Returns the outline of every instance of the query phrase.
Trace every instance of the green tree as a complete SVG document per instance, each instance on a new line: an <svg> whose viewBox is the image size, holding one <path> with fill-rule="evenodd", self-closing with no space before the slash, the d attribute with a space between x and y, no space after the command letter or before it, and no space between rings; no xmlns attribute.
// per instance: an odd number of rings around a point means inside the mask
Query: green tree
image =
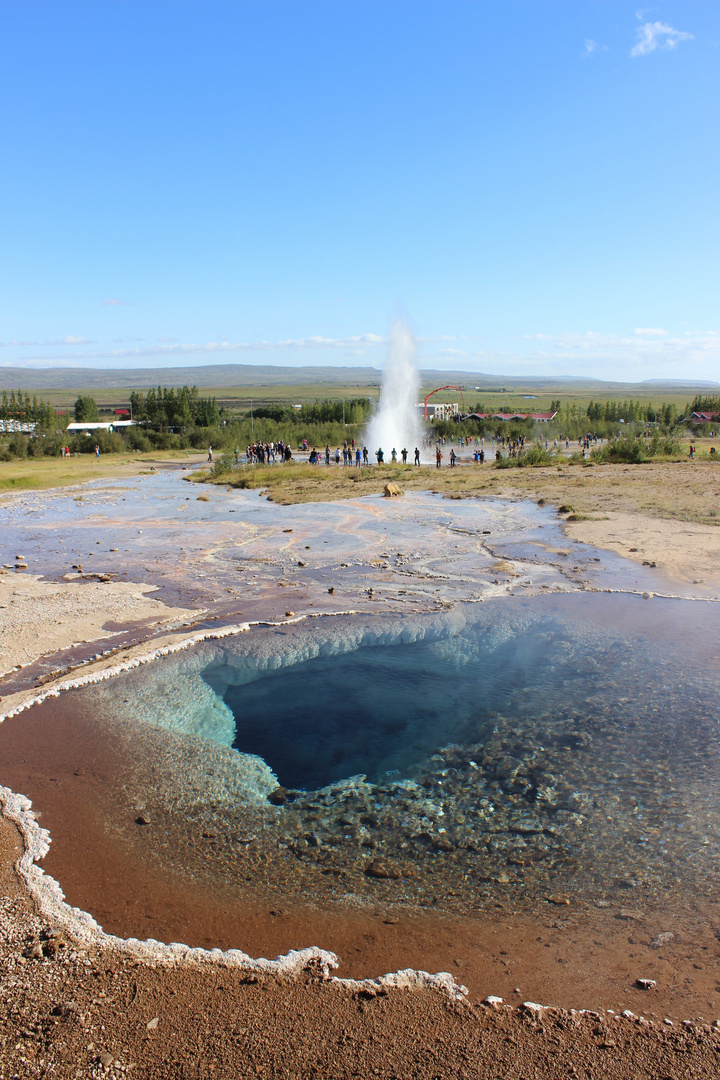
<svg viewBox="0 0 720 1080"><path fill-rule="evenodd" d="M98 407L96 402L92 397L86 396L78 396L75 402L74 409L75 421L79 423L85 423L98 420L99 416Z"/></svg>

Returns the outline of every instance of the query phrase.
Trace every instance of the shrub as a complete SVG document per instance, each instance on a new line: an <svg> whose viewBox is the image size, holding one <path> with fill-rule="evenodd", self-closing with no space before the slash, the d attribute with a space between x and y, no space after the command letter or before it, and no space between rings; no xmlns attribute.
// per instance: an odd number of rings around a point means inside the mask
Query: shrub
<svg viewBox="0 0 720 1080"><path fill-rule="evenodd" d="M636 435L622 435L614 441L602 447L594 448L591 456L594 461L601 463L621 463L638 464L647 460L650 455L647 444Z"/></svg>
<svg viewBox="0 0 720 1080"><path fill-rule="evenodd" d="M218 477L226 475L232 471L235 466L234 455L226 453L222 455L222 457L215 460L210 474L214 477Z"/></svg>
<svg viewBox="0 0 720 1080"><path fill-rule="evenodd" d="M540 445L533 445L529 449L518 452L516 457L509 456L500 458L496 463L496 468L533 467L550 465L555 463L556 456L551 454Z"/></svg>
<svg viewBox="0 0 720 1080"><path fill-rule="evenodd" d="M678 439L670 435L664 435L656 431L648 442L636 435L623 435L605 446L594 449L591 454L593 461L601 463L620 463L639 464L656 457L672 457L680 453L680 445Z"/></svg>

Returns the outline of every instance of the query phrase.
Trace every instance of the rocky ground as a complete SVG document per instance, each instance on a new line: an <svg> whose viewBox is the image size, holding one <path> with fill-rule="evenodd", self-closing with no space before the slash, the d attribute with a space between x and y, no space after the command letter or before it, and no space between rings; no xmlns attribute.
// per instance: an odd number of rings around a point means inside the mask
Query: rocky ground
<svg viewBox="0 0 720 1080"><path fill-rule="evenodd" d="M720 1031L716 1025L648 1021L632 1014L577 1013L527 1004L515 1007L469 1000L453 1000L439 991L348 989L308 971L294 981L278 981L216 967L162 967L130 960L112 952L89 953L77 948L29 911L26 901L17 895L0 899L0 966L6 1007L0 1020L0 1077L114 1078L301 1077L471 1078L475 1079L561 1077L687 1080L720 1074Z"/></svg>

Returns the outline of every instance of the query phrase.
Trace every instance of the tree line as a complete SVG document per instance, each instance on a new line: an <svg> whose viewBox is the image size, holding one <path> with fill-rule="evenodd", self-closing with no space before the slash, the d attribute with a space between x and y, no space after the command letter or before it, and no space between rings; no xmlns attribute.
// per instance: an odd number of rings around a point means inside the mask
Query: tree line
<svg viewBox="0 0 720 1080"><path fill-rule="evenodd" d="M164 431L170 428L183 429L190 426L205 427L215 427L220 421L220 411L215 398L201 398L197 387L164 388L159 385L156 389L152 388L145 393L134 391L130 394L130 409L133 420L146 423ZM91 397L79 395L74 408L76 422L91 422L97 420L99 416L97 402Z"/></svg>
<svg viewBox="0 0 720 1080"><path fill-rule="evenodd" d="M0 406L0 420L14 420L26 423L35 423L44 428L54 428L57 422L57 415L55 409L35 395L31 399L28 393L19 389L17 393L11 390L10 395L4 389Z"/></svg>
<svg viewBox="0 0 720 1080"><path fill-rule="evenodd" d="M334 423L361 424L370 420L375 408L375 402L366 396L341 399L325 399L316 401L312 404L304 403L301 408L275 403L259 406L252 410L253 417L259 419L269 419L279 423Z"/></svg>
<svg viewBox="0 0 720 1080"><path fill-rule="evenodd" d="M623 401L590 402L586 411L587 418L594 422L600 421L615 422L622 420L626 423L638 422L643 423L658 423L668 427L672 426L677 420L678 410L676 405L663 403L658 409L651 403L646 404L629 400Z"/></svg>

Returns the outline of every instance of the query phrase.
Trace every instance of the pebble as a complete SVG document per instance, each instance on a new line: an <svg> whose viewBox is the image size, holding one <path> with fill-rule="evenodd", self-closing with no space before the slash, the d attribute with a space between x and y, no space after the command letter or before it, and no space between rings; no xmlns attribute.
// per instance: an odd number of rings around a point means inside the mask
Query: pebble
<svg viewBox="0 0 720 1080"><path fill-rule="evenodd" d="M395 880L401 879L402 875L400 871L395 867L383 862L377 860L372 862L366 867L365 872L367 876L378 879Z"/></svg>
<svg viewBox="0 0 720 1080"><path fill-rule="evenodd" d="M651 940L650 947L654 949L659 949L667 945L674 944L677 940L677 936L672 932L666 931L658 934Z"/></svg>
<svg viewBox="0 0 720 1080"><path fill-rule="evenodd" d="M653 989L657 986L656 980L644 978L638 978L635 982L636 987L643 990L647 991Z"/></svg>
<svg viewBox="0 0 720 1080"><path fill-rule="evenodd" d="M149 1031L157 1029L159 1022L159 1018L155 1017L149 1021L146 1025L146 1029Z"/></svg>

